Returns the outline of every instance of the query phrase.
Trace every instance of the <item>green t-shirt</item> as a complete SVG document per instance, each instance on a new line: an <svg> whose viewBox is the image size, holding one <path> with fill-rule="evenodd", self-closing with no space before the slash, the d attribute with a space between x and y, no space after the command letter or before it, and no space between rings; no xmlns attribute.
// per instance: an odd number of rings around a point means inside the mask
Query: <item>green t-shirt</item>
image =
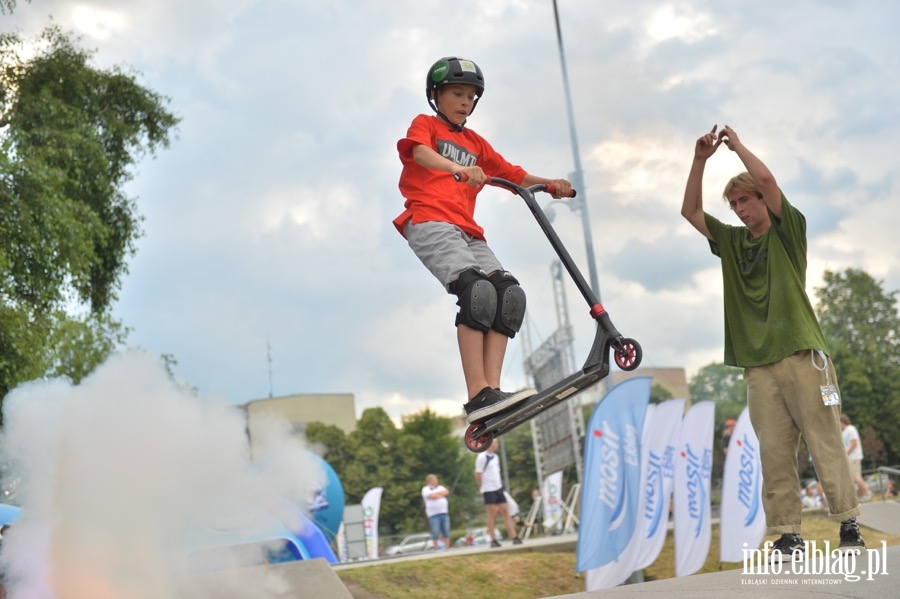
<svg viewBox="0 0 900 599"><path fill-rule="evenodd" d="M715 241L710 241L711 252L721 258L724 294L725 363L732 366L749 367L772 364L803 349L820 349L827 352L826 342L805 289L807 263L806 222L804 216L782 196L782 214L780 219L769 213L772 225L764 235L754 239L747 227L726 225L706 212L705 223Z"/></svg>

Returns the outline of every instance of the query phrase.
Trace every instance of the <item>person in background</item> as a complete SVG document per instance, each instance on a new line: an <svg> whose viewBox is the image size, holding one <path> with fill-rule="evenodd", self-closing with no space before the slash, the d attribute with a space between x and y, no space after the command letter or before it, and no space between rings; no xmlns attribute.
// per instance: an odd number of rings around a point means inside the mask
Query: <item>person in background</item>
<svg viewBox="0 0 900 599"><path fill-rule="evenodd" d="M822 508L822 503L817 490L817 481L813 481L808 484L801 493L801 501L804 509L818 509Z"/></svg>
<svg viewBox="0 0 900 599"><path fill-rule="evenodd" d="M516 526L517 526L521 523L519 506L511 494L504 490L504 495L506 499L510 516Z"/></svg>
<svg viewBox="0 0 900 599"><path fill-rule="evenodd" d="M499 457L496 453L499 446L499 440L495 438L489 448L484 452L477 455L475 465L475 480L482 494L486 508L488 532L491 538L491 547L501 547L500 542L496 539L495 521L498 514L503 518L508 535L512 540L513 544L517 545L523 543L519 537L509 512L507 501L503 490Z"/></svg>
<svg viewBox="0 0 900 599"><path fill-rule="evenodd" d="M434 474L429 474L426 478L426 485L421 489L421 494L425 503L425 508L435 549L449 548L450 525L448 496L451 492L438 482L438 477Z"/></svg>
<svg viewBox="0 0 900 599"><path fill-rule="evenodd" d="M729 418L724 422L723 432L721 442L721 446L723 454L727 455L728 449L730 442L736 423L736 419Z"/></svg>
<svg viewBox="0 0 900 599"><path fill-rule="evenodd" d="M859 433L856 427L852 425L850 419L846 414L842 414L840 418L843 444L848 456L851 474L858 489L861 501L866 501L870 500L872 495L867 484L862 476L861 463L864 456Z"/></svg>

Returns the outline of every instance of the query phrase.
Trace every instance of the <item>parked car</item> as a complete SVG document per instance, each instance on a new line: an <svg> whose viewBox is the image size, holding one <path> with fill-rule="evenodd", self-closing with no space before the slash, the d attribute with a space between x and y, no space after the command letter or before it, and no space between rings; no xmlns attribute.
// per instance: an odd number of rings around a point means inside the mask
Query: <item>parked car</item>
<svg viewBox="0 0 900 599"><path fill-rule="evenodd" d="M454 547L481 546L485 546L490 545L491 538L486 527L468 529L466 535L457 539L454 543ZM499 529L495 527L495 533L497 541L503 541L503 536Z"/></svg>
<svg viewBox="0 0 900 599"><path fill-rule="evenodd" d="M416 533L405 537L396 545L391 546L386 549L384 553L385 556L396 556L422 552L432 550L434 550L434 543L431 537L430 533Z"/></svg>

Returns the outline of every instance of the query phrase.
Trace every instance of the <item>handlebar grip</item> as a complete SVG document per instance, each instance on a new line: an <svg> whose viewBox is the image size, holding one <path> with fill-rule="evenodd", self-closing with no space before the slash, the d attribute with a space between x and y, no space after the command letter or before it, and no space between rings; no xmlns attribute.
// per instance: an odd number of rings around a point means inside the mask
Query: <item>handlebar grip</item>
<svg viewBox="0 0 900 599"><path fill-rule="evenodd" d="M548 194L555 195L556 189L554 185L552 184L547 184L546 187L546 191ZM572 198L573 198L577 196L576 190L572 189L570 195L567 197Z"/></svg>
<svg viewBox="0 0 900 599"><path fill-rule="evenodd" d="M467 174L461 171L454 173L453 178L458 182L464 182L468 181L468 177L469 178Z"/></svg>

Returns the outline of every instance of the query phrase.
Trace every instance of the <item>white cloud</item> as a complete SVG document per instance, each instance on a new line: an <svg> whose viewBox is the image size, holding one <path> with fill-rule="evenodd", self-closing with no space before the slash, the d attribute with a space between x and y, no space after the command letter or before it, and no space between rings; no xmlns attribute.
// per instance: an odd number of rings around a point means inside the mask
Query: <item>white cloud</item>
<svg viewBox="0 0 900 599"><path fill-rule="evenodd" d="M142 83L172 98L172 109L182 117L179 138L154 161L143 161L128 191L137 196L147 231L122 289L117 315L135 330L131 342L178 358L177 374L202 389L239 402L268 395L266 345L273 347L275 393L354 392L360 406L384 405L394 417L427 405L457 407L465 393L452 325L455 307L389 223L402 209L395 144L416 114L430 112L424 98L424 72L440 55L461 54L477 61L485 71L487 90L469 124L510 160L544 176L567 176L574 168L552 5L520 1L456 3L452 11L436 0L391 2L162 2L127 5L112 0L18 5L10 22L38 32L50 11L64 27L76 28L75 6L92 17L80 24L101 65L127 63L137 68ZM646 364L695 370L722 355L721 294L716 259L678 212L695 140L715 123L733 125L747 145L770 166L790 199L808 216L811 288L826 268L858 267L883 280L888 291L900 288L900 242L892 228L898 222L896 144L900 129L894 59L899 53L896 12L889 3L758 2L750 4L612 3L578 0L559 5L562 30L602 299L619 331L643 344ZM555 256L527 210L514 196L492 189L481 195L477 216L498 256L526 287L534 345L557 327L548 270ZM744 168L723 146L707 167L704 189L708 210L725 221L733 218L719 197L726 180ZM581 217L558 205L555 226L579 267L587 272ZM576 334L576 358L583 361L595 327L577 290L567 281L569 312ZM504 386L524 385L522 339L515 340L506 359Z"/></svg>
<svg viewBox="0 0 900 599"><path fill-rule="evenodd" d="M652 41L657 43L674 38L682 40L688 43L694 43L717 34L719 30L713 25L713 20L709 14L696 11L688 4L682 3L675 5L664 5L653 11L645 26L645 32Z"/></svg>

